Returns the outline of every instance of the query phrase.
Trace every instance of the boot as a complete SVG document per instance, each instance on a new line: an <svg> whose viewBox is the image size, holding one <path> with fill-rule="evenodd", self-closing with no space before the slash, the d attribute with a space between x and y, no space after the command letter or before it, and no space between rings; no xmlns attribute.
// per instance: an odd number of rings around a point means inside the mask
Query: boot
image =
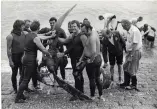
<svg viewBox="0 0 157 109"><path fill-rule="evenodd" d="M122 88L126 88L125 87L130 85L130 74L128 72L124 71L124 83L120 84L121 89Z"/></svg>
<svg viewBox="0 0 157 109"><path fill-rule="evenodd" d="M17 93L17 85L13 85L13 89L15 94Z"/></svg>
<svg viewBox="0 0 157 109"><path fill-rule="evenodd" d="M21 96L21 99L26 100L26 98L23 93Z"/></svg>
<svg viewBox="0 0 157 109"><path fill-rule="evenodd" d="M127 72L127 77L126 86L129 86L130 84L131 75Z"/></svg>
<svg viewBox="0 0 157 109"><path fill-rule="evenodd" d="M137 87L137 80L136 76L132 76L132 84L131 85L135 87Z"/></svg>
<svg viewBox="0 0 157 109"><path fill-rule="evenodd" d="M18 92L15 99L15 103L25 103L25 100L23 99L25 99L23 95L24 94L22 94Z"/></svg>
<svg viewBox="0 0 157 109"><path fill-rule="evenodd" d="M133 89L137 91L141 91L138 89L137 88L137 80L136 76L132 76L132 83L128 89L130 90L134 90Z"/></svg>
<svg viewBox="0 0 157 109"><path fill-rule="evenodd" d="M29 93L33 92L35 91L27 87L25 90L25 91Z"/></svg>
<svg viewBox="0 0 157 109"><path fill-rule="evenodd" d="M17 94L17 89L14 89L14 93Z"/></svg>
<svg viewBox="0 0 157 109"><path fill-rule="evenodd" d="M15 99L15 103L26 103L25 100L21 99Z"/></svg>
<svg viewBox="0 0 157 109"><path fill-rule="evenodd" d="M71 101L75 101L79 99L77 96L73 96L68 100Z"/></svg>

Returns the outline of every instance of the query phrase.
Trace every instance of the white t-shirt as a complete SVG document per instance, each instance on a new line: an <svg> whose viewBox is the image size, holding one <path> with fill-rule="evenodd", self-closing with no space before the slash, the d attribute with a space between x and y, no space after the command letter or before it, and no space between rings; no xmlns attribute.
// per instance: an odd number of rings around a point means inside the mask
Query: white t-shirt
<svg viewBox="0 0 157 109"><path fill-rule="evenodd" d="M154 37L155 37L155 33L151 28L149 25L148 30L149 30L148 35Z"/></svg>
<svg viewBox="0 0 157 109"><path fill-rule="evenodd" d="M137 45L135 49L136 50L141 50L142 46L142 36L138 28L133 25L131 25L131 27L127 33L126 49L128 51L132 51L132 47L133 43L136 43Z"/></svg>
<svg viewBox="0 0 157 109"><path fill-rule="evenodd" d="M104 17L104 22L105 20L104 24L104 28L108 27L107 26L107 23L111 17L112 17L116 14L110 13L106 13L102 16ZM112 20L109 24L109 28L111 29L115 29L117 21L116 23L116 19L112 19Z"/></svg>

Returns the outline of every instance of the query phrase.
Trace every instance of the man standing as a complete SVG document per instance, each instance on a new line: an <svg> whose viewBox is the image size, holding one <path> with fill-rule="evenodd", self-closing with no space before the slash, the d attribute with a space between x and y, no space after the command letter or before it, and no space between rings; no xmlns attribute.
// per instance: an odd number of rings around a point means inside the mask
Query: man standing
<svg viewBox="0 0 157 109"><path fill-rule="evenodd" d="M116 19L116 15L112 13L106 13L103 15L99 15L99 18L98 16L99 20L104 20L104 29L116 30L118 22L117 24ZM104 61L105 60L109 60L107 59L109 58L104 56L107 55L105 52L102 52L103 56ZM105 68L107 65L105 62L103 67ZM103 51L106 49L102 47L102 51Z"/></svg>
<svg viewBox="0 0 157 109"><path fill-rule="evenodd" d="M64 38L68 38L67 37L63 29L59 28L61 29L57 29L56 33L56 37L53 39L51 39L47 41L43 41L43 43L46 47L48 43L49 47L49 48L50 54L51 52L54 56L58 56L54 54L57 54L59 52L63 53L64 51L63 44L62 44L58 41L58 37L66 39ZM55 57L55 58L53 57L56 63L54 63L58 66L57 67L58 70L58 67L60 67L60 71L63 81L65 78L65 68L67 64L67 58L65 55L64 57L60 57L60 58ZM50 25L51 28L47 28L41 29L42 30L37 33L45 33L45 36L50 36L52 34L52 30L53 30L55 25L57 21L58 20L54 17L51 17L49 21ZM56 69L56 71L57 74L57 70Z"/></svg>
<svg viewBox="0 0 157 109"><path fill-rule="evenodd" d="M42 36L37 36L38 31L40 27L40 23L37 21L33 21L30 27L32 32L27 34L26 36L25 43L24 55L22 59L24 74L24 76L20 85L15 99L15 103L24 103L26 99L26 98L23 93L24 91L28 86L30 80L33 74L36 73L37 67L36 65L37 51L39 49L48 56L52 57L51 56L50 54L42 44L41 42L41 38L42 40L50 38L55 36L55 34L51 34L53 35L48 37Z"/></svg>
<svg viewBox="0 0 157 109"><path fill-rule="evenodd" d="M139 67L139 62L141 58L142 41L142 36L138 28L133 25L129 21L124 19L124 20L121 21L121 22L123 29L127 31L127 35L126 48L127 52L125 62L123 68L124 66L124 83L119 85L121 86L119 87L123 87L129 89L136 89L137 91L137 79L136 75ZM130 83L130 78L131 80L131 86Z"/></svg>
<svg viewBox="0 0 157 109"><path fill-rule="evenodd" d="M121 80L121 74L122 70L123 54L123 50L125 50L125 43L124 39L123 39L118 31L112 31L108 29L107 29L105 33L106 33L105 36L106 38L103 39L102 44L104 49L103 50L105 51L103 51L105 55L104 56L105 60L104 61L106 62L103 62L107 64L107 54L109 55L110 69L111 75L111 79L113 83L114 79L114 67L116 61L117 63L118 67L119 81L120 84Z"/></svg>
<svg viewBox="0 0 157 109"><path fill-rule="evenodd" d="M10 66L12 69L12 75L11 77L13 89L14 89L15 93L17 93L17 81L16 77L18 72L18 68L19 70L20 76L22 73L22 65L21 60L23 55L24 49L25 36L27 33L28 32L23 32L24 26L24 21L20 20L16 20L13 25L13 29L10 35L8 35L6 39L7 41L7 53L9 61Z"/></svg>
<svg viewBox="0 0 157 109"><path fill-rule="evenodd" d="M28 32L26 33L30 33L31 32L30 27L30 26L32 22L30 20L26 19L25 21L24 19L24 23L25 23L23 31ZM34 75L32 77L32 82L35 90L36 89L37 90L41 88L38 86L37 75L37 70L35 74L34 72ZM23 71L21 76L20 79L20 83L21 83L24 76L24 71ZM29 88L26 88L25 91L29 92L33 92L34 91Z"/></svg>
<svg viewBox="0 0 157 109"><path fill-rule="evenodd" d="M155 28L154 28L147 24L143 24L145 25L139 29L144 32L142 36L143 37L144 37L145 44L149 44L148 45L148 47L152 48L154 46L155 36L156 38L156 33L154 32L156 32ZM146 42L147 42L148 43L146 43Z"/></svg>
<svg viewBox="0 0 157 109"><path fill-rule="evenodd" d="M82 92L83 94L84 92L84 87L83 89L84 82L83 75L81 71L78 79L78 75L75 75L74 73L76 70L76 65L78 61L79 63L79 60L83 52L83 51L87 37L84 34L83 36L80 29L80 25L79 21L75 20L74 19L71 23L71 25L73 32L72 36L71 36L68 38L67 39L59 38L59 41L65 44L70 43L71 43L70 47L63 53L58 55L62 56L66 54L70 54L72 67L73 69L73 73L75 81L75 88ZM70 100L72 101L77 99L76 97L72 97Z"/></svg>
<svg viewBox="0 0 157 109"><path fill-rule="evenodd" d="M87 74L89 78L90 88L90 94L92 99L95 99L95 90L96 86L97 86L99 94L99 99L103 99L104 101L104 98L102 96L102 84L100 78L100 68L102 61L100 53L100 41L98 35L96 31L92 31L92 29L91 25L87 24L83 24L82 23L81 28L82 33L83 33L87 36L86 45L84 46L84 50L82 55L80 59L80 62L77 67L79 66L79 64L83 62L86 61L87 63L86 68ZM79 71L78 73L80 73Z"/></svg>

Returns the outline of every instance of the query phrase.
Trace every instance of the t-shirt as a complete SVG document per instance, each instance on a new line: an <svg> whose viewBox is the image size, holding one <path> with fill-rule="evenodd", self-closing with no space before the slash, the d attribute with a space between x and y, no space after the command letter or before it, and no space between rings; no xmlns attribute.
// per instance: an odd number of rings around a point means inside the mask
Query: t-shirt
<svg viewBox="0 0 157 109"><path fill-rule="evenodd" d="M149 30L148 35L154 37L155 37L155 34L154 29L153 31L149 25L148 30Z"/></svg>
<svg viewBox="0 0 157 109"><path fill-rule="evenodd" d="M107 24L107 23L111 17L112 18L112 17L116 15L112 13L106 13L103 15L105 23L104 24L104 28L106 28ZM113 20L109 23L109 29L115 29L116 25L116 19L111 19Z"/></svg>
<svg viewBox="0 0 157 109"><path fill-rule="evenodd" d="M132 51L132 47L133 43L136 43L137 45L135 49L136 50L141 50L142 46L142 36L138 28L133 25L132 24L128 32L127 33L126 49L128 51Z"/></svg>

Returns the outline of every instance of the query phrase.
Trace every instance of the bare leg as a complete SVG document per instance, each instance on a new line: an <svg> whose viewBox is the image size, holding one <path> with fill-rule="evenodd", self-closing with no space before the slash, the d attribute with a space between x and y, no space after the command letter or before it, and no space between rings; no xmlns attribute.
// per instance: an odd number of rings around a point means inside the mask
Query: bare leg
<svg viewBox="0 0 157 109"><path fill-rule="evenodd" d="M110 65L110 69L111 77L111 81L114 81L114 65Z"/></svg>
<svg viewBox="0 0 157 109"><path fill-rule="evenodd" d="M119 80L119 83L121 83L121 75L122 69L122 65L119 64L118 67Z"/></svg>

